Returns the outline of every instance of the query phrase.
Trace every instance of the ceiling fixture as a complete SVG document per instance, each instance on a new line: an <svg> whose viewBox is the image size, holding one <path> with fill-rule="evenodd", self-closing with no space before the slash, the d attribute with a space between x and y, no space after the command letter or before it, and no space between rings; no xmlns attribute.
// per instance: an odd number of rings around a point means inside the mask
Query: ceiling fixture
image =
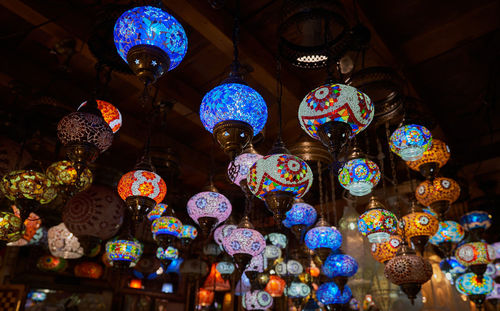
<svg viewBox="0 0 500 311"><path fill-rule="evenodd" d="M223 195L217 192L205 191L197 194L190 198L187 204L187 211L189 215L200 227L201 231L204 236L208 236L215 227L226 220L229 216L231 214L232 208L230 201Z"/></svg>
<svg viewBox="0 0 500 311"><path fill-rule="evenodd" d="M314 224L317 218L317 213L315 208L311 205L297 200L292 206L290 210L286 212L285 217L282 223L287 228L291 229L291 230L299 241L302 241L307 228Z"/></svg>
<svg viewBox="0 0 500 311"><path fill-rule="evenodd" d="M342 242L342 236L338 230L334 227L330 226L328 222L324 218L320 218L315 227L314 227L307 232L304 239L307 247L315 252L323 263L325 261L331 252L337 250L341 246Z"/></svg>
<svg viewBox="0 0 500 311"><path fill-rule="evenodd" d="M411 200L410 205L410 213L402 217L398 224L398 228L401 232L400 235L406 238L409 244L413 245L414 249L418 251L420 255L423 255L424 250L429 238L433 236L437 231L439 227L439 222L437 218L429 214L422 211L422 209L415 200Z"/></svg>
<svg viewBox="0 0 500 311"><path fill-rule="evenodd" d="M339 182L345 189L349 190L350 194L354 196L363 196L369 194L378 183L380 179L380 170L376 163L366 158L358 147L354 146L351 154L349 155L348 160L342 167L339 172L338 177Z"/></svg>
<svg viewBox="0 0 500 311"><path fill-rule="evenodd" d="M71 162L66 160L56 162L52 163L46 170L46 176L59 188L59 192L65 194L70 197L75 193L87 190L91 185L93 181L93 177L92 173L88 168L84 168L82 172L79 174Z"/></svg>
<svg viewBox="0 0 500 311"><path fill-rule="evenodd" d="M390 137L389 143L391 151L399 156L406 161L415 161L421 159L423 153L431 147L432 143L432 136L429 130L421 125L409 124L400 127L394 131Z"/></svg>
<svg viewBox="0 0 500 311"><path fill-rule="evenodd" d="M415 192L415 196L419 203L425 206L429 206L433 210L439 214L440 218L443 218L445 213L447 212L452 203L453 203L460 197L460 188L457 182L450 178L443 177L439 177L432 180L428 180L424 181L418 185Z"/></svg>
<svg viewBox="0 0 500 311"><path fill-rule="evenodd" d="M175 217L172 209L167 207L165 211L162 216L156 219L152 222L151 229L154 238L157 242L160 247L166 248L171 245L177 240L181 238L183 225L179 219Z"/></svg>
<svg viewBox="0 0 500 311"><path fill-rule="evenodd" d="M440 168L446 164L450 157L450 151L448 146L442 141L438 139L433 139L431 147L425 151L420 159L413 161L407 161L406 164L412 169L421 173L425 178L430 179L435 178L438 173Z"/></svg>
<svg viewBox="0 0 500 311"><path fill-rule="evenodd" d="M143 251L143 246L138 240L134 238L119 237L106 242L106 255L110 262L112 266L118 268L116 269L125 270L136 265L142 255Z"/></svg>
<svg viewBox="0 0 500 311"><path fill-rule="evenodd" d="M367 237L370 243L381 243L387 241L391 235L396 234L398 220L396 216L391 212L385 209L385 207L375 196L371 196L367 207L367 211L360 216L358 222L358 229L361 234Z"/></svg>
<svg viewBox="0 0 500 311"><path fill-rule="evenodd" d="M103 100L97 100L96 98L97 108L101 113L105 121L109 126L114 134L118 132L122 125L122 116L119 110L115 106L108 102ZM87 104L86 101L81 104L77 110L79 110Z"/></svg>
<svg viewBox="0 0 500 311"><path fill-rule="evenodd" d="M403 242L402 238L397 235L393 235L388 238L385 242L379 243L375 243L371 244L371 253L374 259L384 264L388 261L395 257L397 253Z"/></svg>

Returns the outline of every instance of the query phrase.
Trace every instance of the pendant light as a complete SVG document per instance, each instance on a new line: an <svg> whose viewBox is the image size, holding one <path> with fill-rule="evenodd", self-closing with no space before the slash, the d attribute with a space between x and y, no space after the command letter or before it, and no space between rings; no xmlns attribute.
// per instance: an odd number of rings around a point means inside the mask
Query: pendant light
<svg viewBox="0 0 500 311"><path fill-rule="evenodd" d="M156 219L152 222L151 229L152 234L154 239L160 247L165 248L174 244L174 242L181 238L183 228L183 224L179 219L175 217L173 209L167 206L167 207L162 216Z"/></svg>
<svg viewBox="0 0 500 311"><path fill-rule="evenodd" d="M287 228L291 229L298 241L302 241L304 235L307 228L314 224L317 218L317 214L316 210L312 205L305 203L298 199L292 206L292 208L286 213L285 218L282 223Z"/></svg>
<svg viewBox="0 0 500 311"><path fill-rule="evenodd" d="M439 223L437 218L423 211L421 207L413 198L410 203L410 213L402 217L398 225L398 229L402 231L400 235L406 237L407 241L418 251L421 256L423 254L425 247L430 238L436 233L439 227Z"/></svg>
<svg viewBox="0 0 500 311"><path fill-rule="evenodd" d="M445 214L453 203L460 197L460 188L457 182L450 178L444 177L438 177L432 180L426 180L418 185L415 192L415 196L420 204L431 207L442 219Z"/></svg>
<svg viewBox="0 0 500 311"><path fill-rule="evenodd" d="M350 194L354 196L363 196L369 194L378 183L380 179L380 170L376 163L368 159L361 151L357 145L356 142L351 153L347 158L347 162L342 167L339 172L338 179L340 183L345 189L349 190Z"/></svg>
<svg viewBox="0 0 500 311"><path fill-rule="evenodd" d="M390 149L404 160L407 161L415 161L421 159L424 152L430 148L432 144L432 136L429 130L423 126L411 124L401 126L392 133L389 140Z"/></svg>
<svg viewBox="0 0 500 311"><path fill-rule="evenodd" d="M450 157L450 151L448 146L442 141L438 139L433 139L431 147L425 151L420 159L413 161L406 161L406 164L412 169L419 172L427 179L431 179L435 178L438 173L440 168L446 164Z"/></svg>
<svg viewBox="0 0 500 311"><path fill-rule="evenodd" d="M361 234L367 237L370 243L381 243L387 241L392 234L393 236L396 232L398 220L394 214L386 209L384 205L375 196L371 196L368 203L366 212L360 215L358 222L358 229Z"/></svg>
<svg viewBox="0 0 500 311"><path fill-rule="evenodd" d="M439 222L439 226L438 230L429 240L430 243L439 247L439 249L443 251L445 257L449 257L452 255L452 251L455 245L459 243L464 238L465 232L462 226L456 222L449 220Z"/></svg>

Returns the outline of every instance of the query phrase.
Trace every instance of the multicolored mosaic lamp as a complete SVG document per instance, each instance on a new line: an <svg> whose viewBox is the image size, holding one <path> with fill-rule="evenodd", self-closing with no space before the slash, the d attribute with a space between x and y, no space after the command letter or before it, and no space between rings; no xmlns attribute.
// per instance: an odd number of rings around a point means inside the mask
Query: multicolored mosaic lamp
<svg viewBox="0 0 500 311"><path fill-rule="evenodd" d="M438 219L431 215L422 211L422 210L413 199L410 207L411 213L403 216L398 225L402 232L400 235L406 238L420 254L423 254L426 245L430 237L432 237L437 231L439 227L439 223Z"/></svg>
<svg viewBox="0 0 500 311"><path fill-rule="evenodd" d="M23 235L23 224L22 220L13 213L1 211L0 214L0 240L8 242L15 242L21 239Z"/></svg>
<svg viewBox="0 0 500 311"><path fill-rule="evenodd" d="M465 232L462 226L456 222L447 220L439 222L439 228L435 235L430 238L429 241L431 244L436 245L443 251L446 257L451 256L451 251L454 245L459 242L464 238Z"/></svg>
<svg viewBox="0 0 500 311"><path fill-rule="evenodd" d="M255 162L263 157L262 155L255 153L246 152L246 150L243 151L245 152L237 156L234 160L230 162L227 171L228 176L231 182L241 187L243 182L246 186L248 172Z"/></svg>
<svg viewBox="0 0 500 311"><path fill-rule="evenodd" d="M166 212L162 216L157 219L153 221L151 228L152 233L154 238L158 243L160 247L166 248L172 244L176 239L180 239L182 234L182 230L183 226L181 221L173 215L172 209L167 208Z"/></svg>
<svg viewBox="0 0 500 311"><path fill-rule="evenodd" d="M380 179L380 171L377 165L371 160L364 158L357 158L348 161L341 169L339 172L338 179L340 183L345 189L349 190L350 194L354 196L363 196L369 194L378 183Z"/></svg>
<svg viewBox="0 0 500 311"><path fill-rule="evenodd" d="M320 218L315 227L311 229L306 233L305 238L305 243L307 247L315 252L323 263L327 258L331 252L337 250L341 246L342 242L342 236L340 232L334 227L330 226L324 218Z"/></svg>
<svg viewBox="0 0 500 311"><path fill-rule="evenodd" d="M70 161L64 160L53 163L49 166L46 171L46 175L54 184L62 189L62 190L71 194L74 191L78 192L86 190L91 186L93 180L93 176L91 172L88 168L84 168L82 172L79 175L76 169Z"/></svg>
<svg viewBox="0 0 500 311"><path fill-rule="evenodd" d="M341 292L340 288L333 282L328 282L321 284L317 290L316 289L316 294L318 301L325 305L326 309L331 311L340 309L341 305L348 303L352 296L352 291L347 284Z"/></svg>
<svg viewBox="0 0 500 311"><path fill-rule="evenodd" d="M395 130L390 137L389 143L391 151L397 154L405 161L414 161L418 160L422 157L424 152L430 148L432 144L432 136L429 130L423 126L412 124L408 125L405 125Z"/></svg>
<svg viewBox="0 0 500 311"><path fill-rule="evenodd" d="M455 257L450 257L442 260L439 265L441 270L445 275L445 276L450 282L453 285L456 278L460 275L466 272L467 268L460 263Z"/></svg>
<svg viewBox="0 0 500 311"><path fill-rule="evenodd" d="M487 269L487 265L495 260L496 254L494 248L490 245L484 242L468 242L458 247L455 251L455 256L458 261L463 265L470 268L470 270L476 274L480 278L483 276Z"/></svg>
<svg viewBox="0 0 500 311"><path fill-rule="evenodd" d="M242 298L242 303L243 307L247 310L266 310L271 307L273 303L273 299L271 295L265 291L261 290L254 290L252 291L245 292Z"/></svg>
<svg viewBox="0 0 500 311"><path fill-rule="evenodd" d="M421 183L417 188L415 192L415 196L419 203L425 206L429 206L442 217L448 210L452 203L458 199L460 195L460 188L457 182L450 178L443 177L439 177L432 180L427 180Z"/></svg>
<svg viewBox="0 0 500 311"><path fill-rule="evenodd" d="M285 291L285 295L291 298L297 298L302 299L310 295L311 291L311 289L307 284L300 282L292 282L286 287Z"/></svg>
<svg viewBox="0 0 500 311"><path fill-rule="evenodd" d="M53 256L60 257L66 259L76 259L81 257L84 255L84 251L79 242L77 237L72 234L67 228L63 222L58 225L48 229L48 247L50 251Z"/></svg>
<svg viewBox="0 0 500 311"><path fill-rule="evenodd" d="M147 215L148 220L152 222L162 216L162 215L168 207L168 205L164 203L158 203Z"/></svg>
<svg viewBox="0 0 500 311"><path fill-rule="evenodd" d="M156 257L158 259L166 266L164 267L168 267L173 260L178 259L179 255L179 252L175 247L169 246L165 248L159 247L157 248Z"/></svg>
<svg viewBox="0 0 500 311"><path fill-rule="evenodd" d="M197 194L190 198L187 204L187 211L189 215L200 227L202 234L206 236L218 225L227 219L231 213L232 209L232 206L229 200L223 195L217 192L206 191Z"/></svg>
<svg viewBox="0 0 500 311"><path fill-rule="evenodd" d="M390 211L386 210L384 206L376 197L372 196L369 200L367 207L367 211L360 216L358 222L358 230L362 235L367 236L370 243L381 243L388 240L390 236L396 234L397 225L398 221L396 216Z"/></svg>
<svg viewBox="0 0 500 311"><path fill-rule="evenodd" d="M289 282L294 278L298 276L303 273L304 269L301 263L296 260L291 259L291 260L286 261L284 260L275 265L275 271L277 274L288 282Z"/></svg>
<svg viewBox="0 0 500 311"><path fill-rule="evenodd" d="M330 151L335 156L340 152L350 138L362 131L370 124L374 116L374 105L369 97L355 88L348 85L327 83L318 87L307 94L300 104L298 114L299 121L303 130L311 137L321 141Z"/></svg>
<svg viewBox="0 0 500 311"><path fill-rule="evenodd" d="M114 40L118 53L129 65L134 73L145 83L153 83L167 71L171 70L178 66L186 54L188 41L184 30L181 24L171 15L159 8L150 6L141 6L129 10L122 14L117 20L114 29Z"/></svg>
<svg viewBox="0 0 500 311"><path fill-rule="evenodd" d="M251 192L260 199L265 201L268 208L273 214L276 224L281 225L286 213L291 207L295 198L300 198L307 193L311 186L313 181L313 174L307 163L298 157L288 154L270 154L261 159L257 160L251 168L247 177L247 183Z"/></svg>
<svg viewBox="0 0 500 311"><path fill-rule="evenodd" d="M456 281L456 288L460 293L468 296L470 300L474 302L478 308L482 308L481 307L485 300L487 295L491 293L494 287L494 283L491 277L487 276L480 277L473 273L465 273L459 277Z"/></svg>
<svg viewBox="0 0 500 311"><path fill-rule="evenodd" d="M321 268L322 273L327 277L334 280L342 293L349 277L353 276L357 272L358 268L358 264L356 260L352 257L348 255L342 254L330 254L326 260L323 264Z"/></svg>
<svg viewBox="0 0 500 311"><path fill-rule="evenodd" d="M119 110L115 106L108 102L101 100L96 100L97 106L103 117L106 123L108 124L112 131L114 133L118 132L122 125L122 116ZM87 104L87 102L83 102L77 110L79 110Z"/></svg>
<svg viewBox="0 0 500 311"><path fill-rule="evenodd" d="M420 159L413 161L407 161L406 164L412 169L421 173L425 178L430 179L435 178L440 168L446 164L450 157L450 151L448 146L442 141L438 139L433 139L431 147L425 151Z"/></svg>
<svg viewBox="0 0 500 311"><path fill-rule="evenodd" d="M185 247L189 245L193 240L195 240L198 235L198 231L197 228L191 225L184 224L181 231L181 237L180 237L182 245Z"/></svg>
<svg viewBox="0 0 500 311"><path fill-rule="evenodd" d="M106 255L109 260L111 265L119 269L125 270L136 265L142 255L143 251L143 247L141 243L137 240L133 238L127 239L122 239L116 238L111 240L106 243Z"/></svg>
<svg viewBox="0 0 500 311"><path fill-rule="evenodd" d="M380 243L373 243L371 246L371 253L375 260L385 264L389 260L395 257L397 253L403 242L402 238L397 235L391 235L387 241Z"/></svg>
<svg viewBox="0 0 500 311"><path fill-rule="evenodd" d="M311 205L306 203L300 202L295 202L290 210L286 212L285 217L282 223L286 228L290 228L291 230L299 241L302 240L306 229L312 225L313 225L317 218L317 213L315 208Z"/></svg>
<svg viewBox="0 0 500 311"><path fill-rule="evenodd" d="M467 213L460 218L460 222L464 228L464 229L468 231L472 234L475 239L479 239L486 229L487 230L491 225L492 223L492 216L488 213L484 211L480 211L476 210L477 211L472 211Z"/></svg>

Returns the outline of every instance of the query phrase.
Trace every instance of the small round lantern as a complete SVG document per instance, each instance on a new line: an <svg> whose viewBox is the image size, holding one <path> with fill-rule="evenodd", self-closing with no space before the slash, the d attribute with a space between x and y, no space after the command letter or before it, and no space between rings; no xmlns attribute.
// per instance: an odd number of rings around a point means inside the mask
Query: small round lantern
<svg viewBox="0 0 500 311"><path fill-rule="evenodd" d="M108 124L112 131L114 133L118 132L122 125L122 116L119 110L115 106L108 102L101 100L96 100L97 106L103 117L106 123ZM87 102L83 102L77 110L79 110L87 104Z"/></svg>
<svg viewBox="0 0 500 311"><path fill-rule="evenodd" d="M287 244L287 239L286 235L278 232L272 232L274 233L267 234L265 237L265 239L271 243L271 245L277 246L278 247L282 249L286 248Z"/></svg>
<svg viewBox="0 0 500 311"><path fill-rule="evenodd" d="M199 225L203 235L207 236L216 226L226 220L232 212L232 206L229 200L223 195L217 192L212 192L208 191L199 193L190 198L187 204L187 210L190 217Z"/></svg>
<svg viewBox="0 0 500 311"><path fill-rule="evenodd" d="M223 242L224 238L225 238L231 234L232 230L236 229L237 227L236 225L232 224L223 224L215 229L214 234L214 240L222 249L223 247Z"/></svg>
<svg viewBox="0 0 500 311"><path fill-rule="evenodd" d="M147 215L148 220L152 222L162 216L163 212L164 213L168 207L168 205L164 203L158 203Z"/></svg>
<svg viewBox="0 0 500 311"><path fill-rule="evenodd" d="M447 257L451 256L451 252L453 245L460 242L464 238L465 232L462 226L456 222L447 220L439 222L439 228L435 235L430 238L429 241L431 244L439 246L444 252Z"/></svg>
<svg viewBox="0 0 500 311"><path fill-rule="evenodd" d="M157 260L158 258L167 268L171 262L179 257L179 251L175 248L171 246L169 246L165 248L159 247L157 249L156 256Z"/></svg>
<svg viewBox="0 0 500 311"><path fill-rule="evenodd" d="M8 246L24 246L31 242L37 233L41 226L42 222L41 218L35 213L30 213L24 222L24 227L19 228L18 232L24 232L21 238L17 241L8 243ZM15 215L20 218L20 212L15 205L11 205L12 208ZM5 225L2 225L0 219L0 232Z"/></svg>
<svg viewBox="0 0 500 311"><path fill-rule="evenodd" d="M310 287L306 284L301 282L292 282L286 287L285 291L285 295L286 295L291 298L304 298L310 295L311 291Z"/></svg>
<svg viewBox="0 0 500 311"><path fill-rule="evenodd" d="M286 283L283 279L278 276L274 275L271 275L267 284L264 290L268 293L274 298L277 297L281 297L283 294L285 289Z"/></svg>
<svg viewBox="0 0 500 311"><path fill-rule="evenodd" d="M371 246L371 253L375 260L385 264L389 260L395 257L399 249L403 242L401 237L397 235L392 235L387 241L380 243L373 243Z"/></svg>
<svg viewBox="0 0 500 311"><path fill-rule="evenodd" d="M302 239L306 229L315 223L317 218L317 214L316 210L312 205L305 203L299 202L295 202L290 210L286 212L285 218L282 223L286 228L290 228L300 242Z"/></svg>
<svg viewBox="0 0 500 311"><path fill-rule="evenodd" d="M360 216L358 222L358 230L362 235L367 236L370 243L381 243L387 241L391 235L396 234L397 225L398 221L396 216L391 212L386 209L378 199L372 196L367 207L367 211Z"/></svg>
<svg viewBox="0 0 500 311"><path fill-rule="evenodd" d="M308 248L315 251L315 252L323 263L331 252L337 250L341 246L342 242L342 236L338 230L334 227L332 227L327 223L325 219L321 218L320 219L314 228L310 229L306 234L305 239L305 243Z"/></svg>
<svg viewBox="0 0 500 311"><path fill-rule="evenodd" d="M263 157L262 155L254 153L244 153L237 156L234 160L230 162L227 171L228 176L232 183L236 184L240 187L242 182L246 183L248 172L255 162Z"/></svg>
<svg viewBox="0 0 500 311"><path fill-rule="evenodd" d="M357 273L358 268L358 264L356 260L352 257L348 255L342 254L331 254L326 260L323 264L321 268L322 273L327 277L335 280L333 281L337 284L341 291L343 291L346 283L347 283L347 278L352 276Z"/></svg>
<svg viewBox="0 0 500 311"><path fill-rule="evenodd" d="M258 231L251 228L241 226L241 223L240 226L232 231L230 235L223 240L223 246L227 253L234 258L238 269L242 273L250 261L252 257L256 257L262 253L266 245L264 237Z"/></svg>
<svg viewBox="0 0 500 311"><path fill-rule="evenodd" d="M440 263L439 266L441 270L445 275L446 278L453 284L454 281L457 276L463 274L468 269L460 263L455 257L444 258Z"/></svg>
<svg viewBox="0 0 500 311"><path fill-rule="evenodd" d="M83 191L88 189L92 183L93 179L92 173L88 168L84 168L80 175L78 181L78 173L76 169L70 161L64 160L52 164L47 168L46 173L47 177L52 180L55 185L69 189L70 187L78 192Z"/></svg>
<svg viewBox="0 0 500 311"><path fill-rule="evenodd" d="M358 158L348 161L339 172L338 180L342 186L355 196L363 196L369 194L378 183L380 179L380 170L374 162L368 159L362 158Z"/></svg>
<svg viewBox="0 0 500 311"><path fill-rule="evenodd" d="M197 237L198 233L198 231L196 227L189 225L184 224L182 227L181 234L181 239L180 237L183 246L187 246L188 245Z"/></svg>
<svg viewBox="0 0 500 311"><path fill-rule="evenodd" d="M488 264L492 262L496 258L496 254L494 248L490 245L484 242L468 242L458 247L455 251L455 256L458 261L463 265L470 268L472 272L481 277L483 276L486 270Z"/></svg>
<svg viewBox="0 0 500 311"><path fill-rule="evenodd" d="M273 303L273 299L271 295L265 291L259 290L252 291L245 292L242 298L242 303L243 307L247 310L266 310L271 307Z"/></svg>
<svg viewBox="0 0 500 311"><path fill-rule="evenodd" d="M218 262L216 266L217 271L219 272L221 276L224 280L228 280L229 278L233 273L235 269L235 265L232 262L230 258L230 257L226 258L225 257L225 261Z"/></svg>
<svg viewBox="0 0 500 311"><path fill-rule="evenodd" d="M339 287L333 282L328 282L321 285L316 291L316 295L319 302L326 306L327 310L336 310L337 307L340 307L340 305L348 303L352 296L352 292L348 285L344 287L342 292Z"/></svg>
<svg viewBox="0 0 500 311"><path fill-rule="evenodd" d="M120 269L126 269L135 266L139 260L142 255L143 251L143 246L138 240L134 239L122 239L116 238L111 240L106 243L106 252L107 256L110 261L111 265Z"/></svg>
<svg viewBox="0 0 500 311"><path fill-rule="evenodd" d="M438 139L433 139L431 147L425 151L420 159L413 161L407 161L406 164L412 169L421 173L425 178L430 179L434 178L438 172L440 168L446 164L450 157L450 151L448 146L442 141Z"/></svg>
<svg viewBox="0 0 500 311"><path fill-rule="evenodd" d="M431 147L432 143L432 135L428 129L419 125L411 124L402 126L392 133L389 143L391 151L397 154L405 161L415 161L420 159L425 151Z"/></svg>
<svg viewBox="0 0 500 311"><path fill-rule="evenodd" d="M207 277L202 287L208 290L219 291L229 291L231 288L229 281L222 278L221 273L217 270L216 266L218 266L214 263L211 267L210 273Z"/></svg>
<svg viewBox="0 0 500 311"><path fill-rule="evenodd" d="M182 234L182 222L174 216L161 216L161 217L153 221L151 228L152 233L154 238L158 243L161 247L165 248L172 244L175 239L179 239Z"/></svg>
<svg viewBox="0 0 500 311"><path fill-rule="evenodd" d="M460 218L460 222L465 230L469 231L474 237L474 238L479 239L486 229L487 230L491 225L492 223L492 216L488 213L484 211L472 211L467 213Z"/></svg>
<svg viewBox="0 0 500 311"><path fill-rule="evenodd" d="M201 287L198 291L197 298L197 305L200 307L207 307L211 305L212 305L213 302L215 297L215 293L206 289L202 288Z"/></svg>
<svg viewBox="0 0 500 311"><path fill-rule="evenodd" d="M93 279L98 279L102 276L103 272L103 270L102 266L96 263L92 262L84 262L77 264L74 269L74 273L76 277L88 278Z"/></svg>
<svg viewBox="0 0 500 311"><path fill-rule="evenodd" d="M429 238L433 236L437 231L439 227L439 222L436 218L426 212L415 211L402 217L401 221L399 223L400 228L405 232L401 235L406 237L413 245L416 250L421 254L422 254Z"/></svg>
<svg viewBox="0 0 500 311"><path fill-rule="evenodd" d="M427 180L421 183L417 188L415 192L415 196L419 203L425 206L429 206L442 217L449 208L451 204L457 200L460 194L460 188L457 182L452 179L444 177L439 177L432 180Z"/></svg>

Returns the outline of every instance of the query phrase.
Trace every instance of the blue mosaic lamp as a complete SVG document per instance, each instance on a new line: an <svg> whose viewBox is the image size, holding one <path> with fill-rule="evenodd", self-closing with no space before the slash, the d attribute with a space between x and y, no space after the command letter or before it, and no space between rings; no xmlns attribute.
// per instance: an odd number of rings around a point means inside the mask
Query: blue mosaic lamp
<svg viewBox="0 0 500 311"><path fill-rule="evenodd" d="M425 151L426 151L432 146L432 135L428 129L419 125L412 124L408 125L405 125L395 130L390 137L389 143L391 151L397 154L405 161L415 161L420 159Z"/></svg>
<svg viewBox="0 0 500 311"><path fill-rule="evenodd" d="M358 268L358 264L356 260L352 257L348 255L342 254L330 254L326 260L323 264L321 268L322 273L329 278L333 278L337 285L342 289L347 282L347 278L353 276L357 272Z"/></svg>
<svg viewBox="0 0 500 311"><path fill-rule="evenodd" d="M306 229L312 225L316 222L317 214L316 209L311 205L306 203L300 202L295 202L290 210L286 212L285 218L282 222L285 227L290 229L295 235L299 241L302 240L304 234Z"/></svg>
<svg viewBox="0 0 500 311"><path fill-rule="evenodd" d="M146 84L153 83L165 72L173 69L178 66L186 54L188 42L186 34L182 26L173 16L159 8L150 6L139 6L131 9L125 12L117 19L114 29L114 39L118 54L128 63L134 73Z"/></svg>
<svg viewBox="0 0 500 311"><path fill-rule="evenodd" d="M307 247L315 252L323 263L325 261L331 252L337 250L341 246L342 242L342 236L340 232L334 227L330 226L327 221L322 217L318 222L315 227L309 230L306 234L305 239L305 243Z"/></svg>
<svg viewBox="0 0 500 311"><path fill-rule="evenodd" d="M479 239L484 231L488 229L492 224L492 216L488 213L484 211L480 211L472 211L467 213L460 218L460 223L464 229L470 232L475 238Z"/></svg>
<svg viewBox="0 0 500 311"><path fill-rule="evenodd" d="M328 310L337 310L340 305L348 303L352 296L352 292L346 284L342 292L340 289L334 282L329 282L323 284L317 289L316 294L318 301L325 305Z"/></svg>
<svg viewBox="0 0 500 311"><path fill-rule="evenodd" d="M339 172L338 178L340 183L345 189L349 190L350 194L354 196L363 196L369 194L378 183L380 179L380 170L376 163L366 158L355 158L346 163Z"/></svg>
<svg viewBox="0 0 500 311"><path fill-rule="evenodd" d="M457 278L455 286L459 293L467 295L471 301L473 301L480 310L485 300L487 295L493 291L494 283L492 278L486 275L480 277L473 273L466 273Z"/></svg>
<svg viewBox="0 0 500 311"><path fill-rule="evenodd" d="M439 246L440 249L443 250L446 256L449 257L454 244L458 243L464 238L465 232L461 225L454 221L447 220L439 222L439 226L438 231L428 240L431 244Z"/></svg>

